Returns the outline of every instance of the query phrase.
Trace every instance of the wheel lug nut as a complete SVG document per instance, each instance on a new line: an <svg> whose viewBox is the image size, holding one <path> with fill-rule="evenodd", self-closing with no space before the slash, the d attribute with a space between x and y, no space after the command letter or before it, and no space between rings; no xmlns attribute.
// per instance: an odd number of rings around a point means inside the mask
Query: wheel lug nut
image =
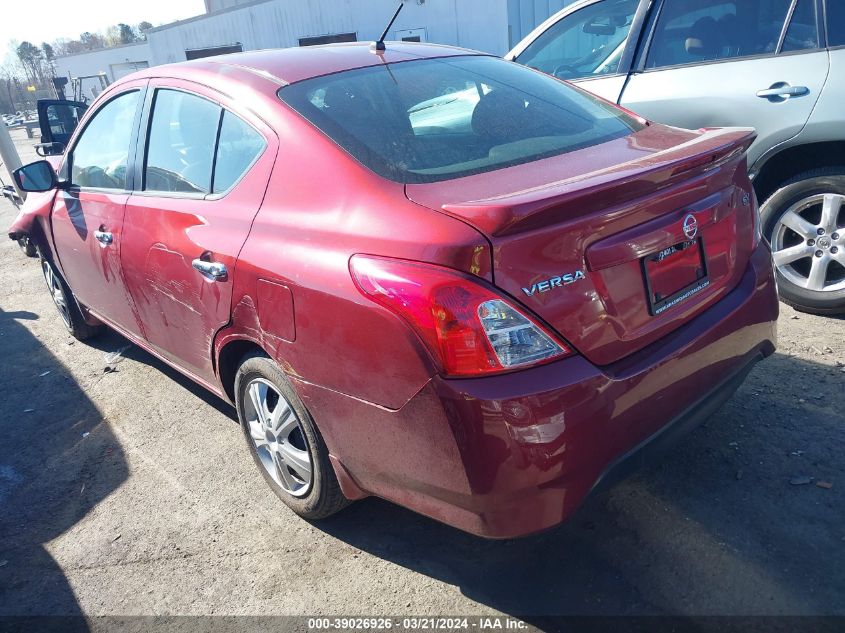
<svg viewBox="0 0 845 633"><path fill-rule="evenodd" d="M833 240L838 240L840 236L839 234L835 232L835 233L831 234L833 235L831 236Z"/></svg>
<svg viewBox="0 0 845 633"><path fill-rule="evenodd" d="M824 235L825 231L824 228L819 227L818 229L817 227L817 234L820 235Z"/></svg>
<svg viewBox="0 0 845 633"><path fill-rule="evenodd" d="M833 254L839 253L838 252L838 247L834 246L830 248L830 252Z"/></svg>
<svg viewBox="0 0 845 633"><path fill-rule="evenodd" d="M807 244L810 246L814 246L815 244L815 240L813 239L808 239Z"/></svg>
<svg viewBox="0 0 845 633"><path fill-rule="evenodd" d="M823 256L823 252L822 250L818 250L815 252L815 256L817 257L821 257Z"/></svg>

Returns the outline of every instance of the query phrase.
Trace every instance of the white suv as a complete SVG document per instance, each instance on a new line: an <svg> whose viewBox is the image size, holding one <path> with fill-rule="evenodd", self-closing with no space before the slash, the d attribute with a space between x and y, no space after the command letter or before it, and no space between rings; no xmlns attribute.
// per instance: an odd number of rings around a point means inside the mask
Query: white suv
<svg viewBox="0 0 845 633"><path fill-rule="evenodd" d="M845 0L582 0L562 10L533 31L506 57L564 79L655 121L681 127L753 126L759 136L749 152L749 167L761 208L762 229L773 248L782 300L802 310L828 314L845 312L845 67Z"/></svg>

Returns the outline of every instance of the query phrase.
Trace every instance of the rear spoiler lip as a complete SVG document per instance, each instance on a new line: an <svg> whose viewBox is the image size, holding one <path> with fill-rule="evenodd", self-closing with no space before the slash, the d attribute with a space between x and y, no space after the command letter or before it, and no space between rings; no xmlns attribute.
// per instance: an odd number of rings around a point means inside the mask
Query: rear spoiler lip
<svg viewBox="0 0 845 633"><path fill-rule="evenodd" d="M661 188L677 181L685 174L696 170L710 171L737 159L744 155L757 136L754 128L702 128L694 139L635 160L611 166L604 169L513 193L481 200L443 204L442 211L470 223L489 236L502 236L527 229L526 224L533 225L530 220L550 209L587 196L596 195L613 188L643 180L649 180Z"/></svg>

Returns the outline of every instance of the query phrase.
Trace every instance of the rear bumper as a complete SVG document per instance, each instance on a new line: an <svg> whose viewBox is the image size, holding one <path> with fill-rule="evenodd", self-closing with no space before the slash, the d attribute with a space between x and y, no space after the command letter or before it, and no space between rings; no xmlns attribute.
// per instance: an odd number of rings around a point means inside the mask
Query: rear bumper
<svg viewBox="0 0 845 633"><path fill-rule="evenodd" d="M320 425L347 493L365 491L388 499L469 532L492 538L517 537L552 527L569 517L593 489L606 486L661 451L714 412L738 387L755 363L774 352L778 306L769 250L764 245L756 250L740 284L724 299L664 339L610 366L596 367L580 356L512 374L476 379L451 380L436 378L400 410L390 411L304 385L306 402Z"/></svg>

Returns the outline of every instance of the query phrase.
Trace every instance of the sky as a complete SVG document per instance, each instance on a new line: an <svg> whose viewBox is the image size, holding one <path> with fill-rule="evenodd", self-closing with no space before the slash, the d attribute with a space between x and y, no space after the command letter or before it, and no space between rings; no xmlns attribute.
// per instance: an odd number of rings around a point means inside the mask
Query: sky
<svg viewBox="0 0 845 633"><path fill-rule="evenodd" d="M39 0L32 2L21 0L8 0L2 10L0 34L0 62L7 55L11 40L29 41L37 45L60 38L78 38L80 33L87 31L103 31L108 27L120 22L132 25L145 20L157 25L198 15L204 12L204 0Z"/></svg>

